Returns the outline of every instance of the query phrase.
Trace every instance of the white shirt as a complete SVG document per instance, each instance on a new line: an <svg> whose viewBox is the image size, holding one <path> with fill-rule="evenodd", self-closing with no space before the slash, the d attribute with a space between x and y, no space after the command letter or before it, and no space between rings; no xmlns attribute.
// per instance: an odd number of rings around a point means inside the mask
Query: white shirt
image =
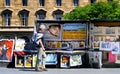
<svg viewBox="0 0 120 74"><path fill-rule="evenodd" d="M39 44L39 39L41 39L42 38L44 34L42 33L34 33L32 39L36 44Z"/></svg>

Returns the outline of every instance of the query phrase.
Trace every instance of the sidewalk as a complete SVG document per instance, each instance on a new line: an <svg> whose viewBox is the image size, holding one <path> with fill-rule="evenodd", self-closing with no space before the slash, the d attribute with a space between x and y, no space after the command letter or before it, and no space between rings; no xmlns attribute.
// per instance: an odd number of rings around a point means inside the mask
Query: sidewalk
<svg viewBox="0 0 120 74"><path fill-rule="evenodd" d="M52 68L48 68L48 71L38 72L34 71L34 69L23 69L9 68L0 67L0 73L3 74L119 74L120 72L120 68L103 68L99 69L87 68L78 68L76 69L77 68L68 69L64 69Z"/></svg>

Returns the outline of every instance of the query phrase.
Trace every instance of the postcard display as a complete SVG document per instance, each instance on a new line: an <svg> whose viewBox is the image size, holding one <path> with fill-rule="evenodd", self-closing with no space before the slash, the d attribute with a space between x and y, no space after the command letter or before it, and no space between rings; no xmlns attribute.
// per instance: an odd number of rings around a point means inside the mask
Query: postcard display
<svg viewBox="0 0 120 74"><path fill-rule="evenodd" d="M87 25L83 23L66 23L62 24L56 23L42 23L47 25L46 26L50 30L45 32L44 41L45 46L48 51L56 51L57 55L59 52L60 56L60 64L59 64L61 68L68 68L70 67L82 65L81 53L80 55L79 51L81 50L85 50L86 44L86 38L87 34L86 31L87 33L86 27Z"/></svg>
<svg viewBox="0 0 120 74"><path fill-rule="evenodd" d="M96 53L94 52L98 53L98 52L103 56L100 56L98 60L101 60L99 61L101 64L105 62L109 62L120 63L119 60L120 62L119 58L120 50L120 27L114 26L116 27L112 26L111 27L107 26L96 26L93 24L91 24L91 32L90 30L91 34L90 37L91 41L90 39L91 43L91 50L94 50L92 51L88 54L91 54L91 52ZM93 61L94 56L92 59L89 60L92 60Z"/></svg>

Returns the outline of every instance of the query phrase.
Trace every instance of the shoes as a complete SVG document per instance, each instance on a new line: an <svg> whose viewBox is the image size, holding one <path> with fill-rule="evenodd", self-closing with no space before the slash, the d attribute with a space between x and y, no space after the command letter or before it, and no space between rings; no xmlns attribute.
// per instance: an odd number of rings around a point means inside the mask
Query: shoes
<svg viewBox="0 0 120 74"><path fill-rule="evenodd" d="M42 72L42 69L37 69L34 71Z"/></svg>
<svg viewBox="0 0 120 74"><path fill-rule="evenodd" d="M48 71L47 68L43 68L42 70L44 71Z"/></svg>
<svg viewBox="0 0 120 74"><path fill-rule="evenodd" d="M43 68L39 67L39 69L35 69L35 71L41 72L44 71L48 71L47 68Z"/></svg>

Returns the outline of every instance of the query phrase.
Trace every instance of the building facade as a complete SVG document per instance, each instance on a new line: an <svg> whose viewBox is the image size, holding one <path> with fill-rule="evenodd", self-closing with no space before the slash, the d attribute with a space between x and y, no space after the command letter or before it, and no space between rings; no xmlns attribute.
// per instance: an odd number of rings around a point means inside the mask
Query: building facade
<svg viewBox="0 0 120 74"><path fill-rule="evenodd" d="M22 38L26 38L30 39L32 35L33 31L33 27L36 19L47 20L62 20L62 15L65 13L67 13L71 11L77 6L85 6L85 5L100 1L113 1L111 0L1 0L0 5L0 39L13 39Z"/></svg>

